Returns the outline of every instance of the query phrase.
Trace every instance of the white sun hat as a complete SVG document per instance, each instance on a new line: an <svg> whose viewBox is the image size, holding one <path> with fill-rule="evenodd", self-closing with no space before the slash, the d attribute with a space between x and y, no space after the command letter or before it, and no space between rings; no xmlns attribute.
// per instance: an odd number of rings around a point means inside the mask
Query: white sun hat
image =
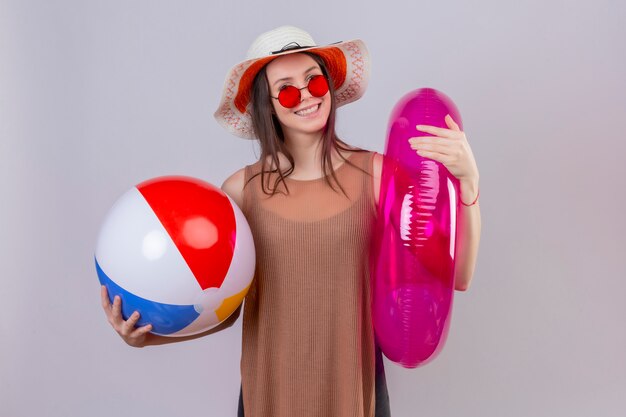
<svg viewBox="0 0 626 417"><path fill-rule="evenodd" d="M227 74L218 110L213 114L219 124L231 133L242 138L255 139L249 108L253 81L259 70L272 60L286 54L308 51L320 56L326 64L329 76L333 81L337 107L357 100L364 94L369 80L370 68L370 60L368 51L364 43L359 39L334 43L326 46L318 46L306 31L292 26L282 26L259 35L249 49L245 61L234 66Z"/></svg>

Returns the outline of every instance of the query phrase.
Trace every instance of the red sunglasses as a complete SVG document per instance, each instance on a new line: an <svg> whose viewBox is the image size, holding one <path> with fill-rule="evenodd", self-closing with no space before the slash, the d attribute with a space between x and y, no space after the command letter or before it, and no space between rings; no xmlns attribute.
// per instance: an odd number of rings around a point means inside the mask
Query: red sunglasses
<svg viewBox="0 0 626 417"><path fill-rule="evenodd" d="M286 108L292 108L298 105L301 101L301 90L307 88L312 96L317 97L322 97L328 92L329 88L328 81L324 75L317 75L310 78L307 86L300 88L290 85L281 88L278 94L278 97L271 97L277 99L282 106Z"/></svg>

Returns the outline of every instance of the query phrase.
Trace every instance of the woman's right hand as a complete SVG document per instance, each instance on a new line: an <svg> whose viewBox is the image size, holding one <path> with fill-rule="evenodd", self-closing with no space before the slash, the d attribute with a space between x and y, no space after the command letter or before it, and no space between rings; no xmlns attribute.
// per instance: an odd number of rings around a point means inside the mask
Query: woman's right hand
<svg viewBox="0 0 626 417"><path fill-rule="evenodd" d="M141 315L136 311L125 321L122 316L121 309L121 300L119 296L115 296L112 306L109 301L108 294L106 286L101 285L101 297L102 305L108 320L111 325L120 336L129 346L136 347L144 347L148 335L152 328L151 323L137 329L135 326Z"/></svg>

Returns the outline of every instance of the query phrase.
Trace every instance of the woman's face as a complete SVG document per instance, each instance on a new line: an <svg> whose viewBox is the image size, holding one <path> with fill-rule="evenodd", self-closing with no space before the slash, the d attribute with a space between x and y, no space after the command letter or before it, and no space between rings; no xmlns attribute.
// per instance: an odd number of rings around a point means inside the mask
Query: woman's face
<svg viewBox="0 0 626 417"><path fill-rule="evenodd" d="M321 97L313 97L306 87L300 90L301 100L294 108L284 108L277 99L271 99L274 110L284 132L288 137L290 133L317 133L325 127L330 112L331 102L330 91ZM307 86L310 79L314 76L324 74L315 60L306 54L300 53L295 53L280 57L270 62L266 68L268 84L271 96L278 97L281 88L290 85L300 88Z"/></svg>

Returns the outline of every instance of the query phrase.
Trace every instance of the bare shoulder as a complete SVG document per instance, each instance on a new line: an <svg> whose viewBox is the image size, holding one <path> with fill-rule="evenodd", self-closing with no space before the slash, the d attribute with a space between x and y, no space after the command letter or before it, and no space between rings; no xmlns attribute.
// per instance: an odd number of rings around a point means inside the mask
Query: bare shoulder
<svg viewBox="0 0 626 417"><path fill-rule="evenodd" d="M243 203L243 192L245 177L245 168L241 168L226 179L222 185L221 188L224 192L234 200L237 205L241 208Z"/></svg>

